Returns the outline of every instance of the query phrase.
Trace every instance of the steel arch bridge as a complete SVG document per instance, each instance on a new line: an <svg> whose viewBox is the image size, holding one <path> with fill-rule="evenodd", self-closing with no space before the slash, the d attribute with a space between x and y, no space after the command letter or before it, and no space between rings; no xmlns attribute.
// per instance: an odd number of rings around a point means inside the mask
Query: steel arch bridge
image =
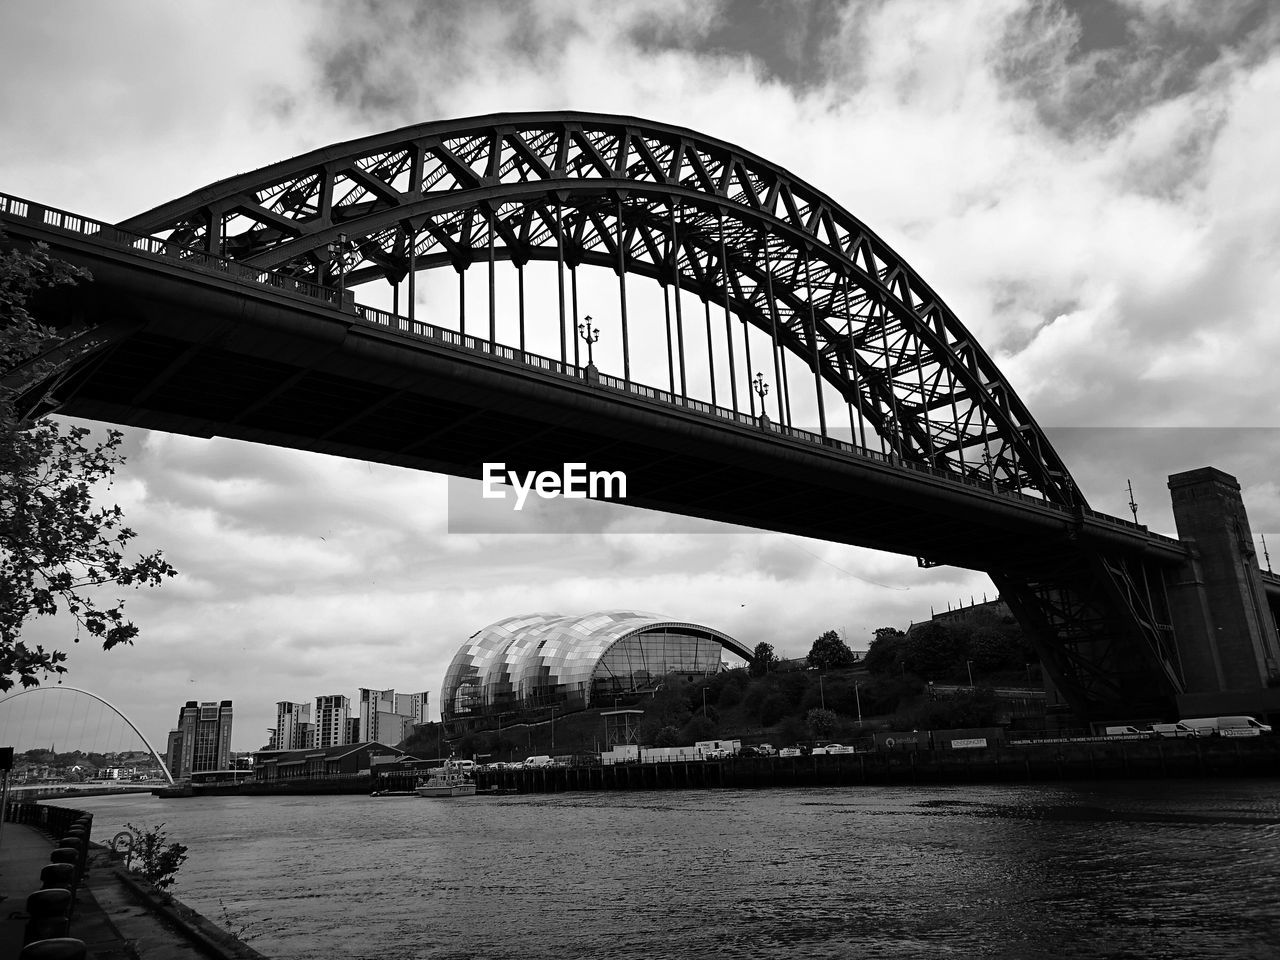
<svg viewBox="0 0 1280 960"><path fill-rule="evenodd" d="M340 237L351 245L344 281L353 287L377 278L394 282L443 265L461 273L474 263L555 261L573 271L583 263L643 276L717 305L771 336L775 384L784 384L783 350L807 365L813 377L831 384L851 408L854 434L865 439L868 426L898 457L1065 504L1083 503L1059 457L998 369L948 307L888 245L832 199L767 160L688 130L625 117L561 113L501 115L419 125L319 150L212 185L122 222L118 226L306 280L333 281ZM631 378L625 288L622 295L624 381ZM561 288L561 362L575 336L567 325ZM790 425L789 390L777 389L778 419ZM820 430L827 434L827 412L818 388ZM682 352L671 379L686 382Z"/></svg>
<svg viewBox="0 0 1280 960"><path fill-rule="evenodd" d="M765 159L692 131L629 117L573 113L524 113L428 123L323 148L207 187L119 223L79 231L143 252L275 287L289 286L369 320L378 313L349 303L350 289L381 279L395 290L395 315L377 315L391 330L426 330L414 317L417 280L443 268L458 272L461 346L691 408L683 305L688 297L701 300L706 323L712 410L733 422L871 456L897 467L965 485L946 509L957 515L988 495L1048 514L1056 531L1050 541L1016 543L997 526L979 549L938 554L931 562L960 562L988 572L1031 636L1054 681L1081 715L1102 715L1136 705L1163 712L1184 687L1166 596L1165 574L1185 550L1136 526L1091 512L1064 464L1001 372L937 294L886 243L830 197ZM622 362L615 378L581 366L578 351L578 272L583 266L609 270L617 277ZM628 278L654 279L664 290L668 391L656 391L632 379L637 342L628 309ZM559 360L527 354L523 270L532 261L555 263ZM499 341L493 292L498 262L513 264L520 284L518 344ZM488 270L488 331L467 330L464 276L472 266ZM122 380L101 355L126 334L87 335L67 382L73 395L93 364ZM767 347L775 386L770 420L750 385L751 333ZM133 400L144 403L200 349L195 344L171 359L155 354L163 372ZM728 377L716 377L711 308L722 315ZM900 543L841 528L830 539L908 552ZM795 427L792 405L816 401L818 434ZM834 516L860 493L856 488L830 502L803 505ZM291 385L284 381L244 409L255 409ZM728 409L715 394L717 379L729 381ZM399 316L400 287L408 283L408 317ZM322 440L359 419L354 414L321 435ZM846 418L852 446L834 438ZM92 223L67 213L57 223ZM1110 524L1110 539L1089 532Z"/></svg>

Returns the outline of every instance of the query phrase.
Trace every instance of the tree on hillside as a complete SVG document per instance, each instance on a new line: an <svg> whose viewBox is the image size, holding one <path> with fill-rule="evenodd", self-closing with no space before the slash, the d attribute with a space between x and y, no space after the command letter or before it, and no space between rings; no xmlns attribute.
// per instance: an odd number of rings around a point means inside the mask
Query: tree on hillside
<svg viewBox="0 0 1280 960"><path fill-rule="evenodd" d="M659 747L672 747L680 745L680 733L679 729L670 725L659 728L653 739L654 746Z"/></svg>
<svg viewBox="0 0 1280 960"><path fill-rule="evenodd" d="M868 671L873 674L899 673L905 637L904 632L896 628L887 626L875 629L873 640L869 647L864 663Z"/></svg>
<svg viewBox="0 0 1280 960"><path fill-rule="evenodd" d="M807 711L805 718L806 725L814 738L819 739L828 739L834 731L838 721L838 715L833 711L821 708L814 708Z"/></svg>
<svg viewBox="0 0 1280 960"><path fill-rule="evenodd" d="M42 244L27 252L12 250L0 253L0 692L10 689L16 681L28 687L37 685L42 674L65 673L66 652L28 645L19 638L25 624L35 617L53 615L63 608L77 621L72 641L79 642L81 631L101 641L105 650L132 642L139 629L123 617L123 600L101 605L93 590L104 585L153 586L176 573L159 552L127 561L123 550L136 533L124 525L120 507L101 507L93 501L95 487L111 478L124 459L119 450L124 435L112 429L104 442L91 442L87 428L73 427L66 430L48 419L26 420L16 404L23 392L57 372L57 364L43 359L60 338L54 330L40 324L26 309L30 299L45 290L78 282L88 274L51 257Z"/></svg>
<svg viewBox="0 0 1280 960"><path fill-rule="evenodd" d="M710 718L699 715L691 718L680 730L679 745L691 745L698 742L717 738L719 730L717 723Z"/></svg>
<svg viewBox="0 0 1280 960"><path fill-rule="evenodd" d="M822 670L838 669L853 666L856 661L856 657L847 645L834 630L828 630L816 639L808 655L807 660L809 666Z"/></svg>
<svg viewBox="0 0 1280 960"><path fill-rule="evenodd" d="M949 624L932 620L913 627L907 636L903 650L903 657L906 671L934 681L959 680L966 675L965 661L968 657L967 636Z"/></svg>
<svg viewBox="0 0 1280 960"><path fill-rule="evenodd" d="M778 660L773 646L766 642L759 642L753 650L752 661L749 667L749 676L756 677L766 674Z"/></svg>

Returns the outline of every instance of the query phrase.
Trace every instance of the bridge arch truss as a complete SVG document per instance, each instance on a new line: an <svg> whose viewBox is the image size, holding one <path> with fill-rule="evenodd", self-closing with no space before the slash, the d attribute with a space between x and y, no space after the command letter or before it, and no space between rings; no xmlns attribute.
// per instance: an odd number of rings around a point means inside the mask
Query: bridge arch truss
<svg viewBox="0 0 1280 960"><path fill-rule="evenodd" d="M755 364L771 370L775 387L771 413L790 427L792 393L810 388L789 382L786 357L801 361L812 381L823 436L847 417L854 444L867 448L871 435L893 457L1062 505L1085 505L1063 463L1001 372L937 294L876 234L829 196L761 157L688 130L627 117L577 113L506 114L423 124L324 148L214 184L120 223L120 227L314 282L356 285L383 278L397 288L408 277L411 312L415 277L426 269L488 267L492 292L494 262L509 261L520 271L532 260L553 261L558 267L561 362L578 348L564 278L576 293L577 267L594 265L617 273L620 291L623 380L631 381L626 284L628 274L650 278L673 291L677 313L683 291L704 301L709 341L713 307L723 314L731 366L734 362L732 317L767 334L773 357ZM685 392L684 344L675 363L668 324L667 347L671 393ZM757 415L756 398L730 375L733 407ZM847 411L826 410L824 383L842 399ZM490 295L489 340L498 340Z"/></svg>

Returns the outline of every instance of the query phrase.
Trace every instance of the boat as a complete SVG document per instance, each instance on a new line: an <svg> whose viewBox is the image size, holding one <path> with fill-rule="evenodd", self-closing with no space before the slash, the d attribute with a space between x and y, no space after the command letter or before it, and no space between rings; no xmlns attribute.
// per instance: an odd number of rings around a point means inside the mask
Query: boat
<svg viewBox="0 0 1280 960"><path fill-rule="evenodd" d="M419 782L415 789L416 794L421 797L451 797L476 795L476 784L462 769L456 761L446 761L444 766L430 770L426 779Z"/></svg>

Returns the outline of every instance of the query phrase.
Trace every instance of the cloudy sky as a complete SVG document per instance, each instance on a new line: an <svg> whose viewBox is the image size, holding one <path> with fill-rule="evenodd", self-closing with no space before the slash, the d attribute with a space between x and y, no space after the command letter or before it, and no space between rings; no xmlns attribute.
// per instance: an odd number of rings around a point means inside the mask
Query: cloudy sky
<svg viewBox="0 0 1280 960"><path fill-rule="evenodd" d="M1130 478L1144 524L1172 535L1166 475L1211 464L1240 477L1256 535L1280 530L1276 464L1280 293L1280 10L1263 0L932 0L543 3L14 2L0 11L0 190L113 222L210 183L323 145L424 121L503 111L573 109L632 115L690 128L764 156L834 197L906 257L985 346L1057 444L1094 507L1127 517ZM485 623L520 612L636 608L715 625L751 645L766 639L787 655L802 655L818 632L836 627L856 649L882 624L900 625L992 589L985 576L793 537L751 532L695 532L617 512L602 533L450 534L445 477L235 442L129 431L129 462L107 496L124 506L142 549L163 548L182 575L159 590L129 596L128 609L143 631L135 647L107 654L77 645L66 682L117 702L158 745L186 699L233 699L236 750L261 746L276 703L371 687L433 693L457 645ZM61 644L71 626L64 616L32 626L30 639Z"/></svg>

